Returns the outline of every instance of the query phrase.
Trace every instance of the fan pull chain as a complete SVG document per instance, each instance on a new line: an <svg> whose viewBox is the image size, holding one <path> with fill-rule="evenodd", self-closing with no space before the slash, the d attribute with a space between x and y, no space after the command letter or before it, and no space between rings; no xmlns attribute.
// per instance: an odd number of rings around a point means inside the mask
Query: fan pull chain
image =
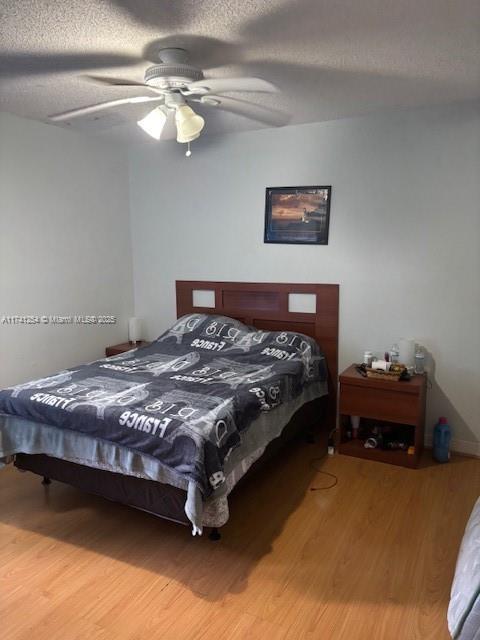
<svg viewBox="0 0 480 640"><path fill-rule="evenodd" d="M190 142L188 142L187 145L187 150L185 154L186 157L190 157L192 154L190 147Z"/></svg>

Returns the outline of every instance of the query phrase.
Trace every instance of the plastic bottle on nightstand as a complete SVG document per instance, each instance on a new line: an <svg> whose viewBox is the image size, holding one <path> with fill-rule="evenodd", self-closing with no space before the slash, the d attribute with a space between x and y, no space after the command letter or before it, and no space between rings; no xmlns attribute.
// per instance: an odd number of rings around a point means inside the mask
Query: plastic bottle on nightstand
<svg viewBox="0 0 480 640"><path fill-rule="evenodd" d="M450 452L451 430L450 426L449 426L445 417L440 417L438 423L435 425L433 435L433 456L436 461L441 463L448 462L450 458Z"/></svg>
<svg viewBox="0 0 480 640"><path fill-rule="evenodd" d="M397 363L398 363L399 357L399 348L397 344L393 344L389 352L389 360L392 364Z"/></svg>

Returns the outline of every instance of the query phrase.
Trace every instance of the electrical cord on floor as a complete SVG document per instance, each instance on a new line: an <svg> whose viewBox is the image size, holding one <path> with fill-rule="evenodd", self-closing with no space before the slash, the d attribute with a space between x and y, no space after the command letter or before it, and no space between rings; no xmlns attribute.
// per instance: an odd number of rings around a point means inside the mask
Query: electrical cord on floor
<svg viewBox="0 0 480 640"><path fill-rule="evenodd" d="M330 489L334 487L338 484L338 477L332 473L326 472L316 467L314 463L323 459L321 458L315 458L310 461L310 468L314 469L318 473L329 477L333 479L332 483L324 487L310 487L310 491L326 490Z"/></svg>

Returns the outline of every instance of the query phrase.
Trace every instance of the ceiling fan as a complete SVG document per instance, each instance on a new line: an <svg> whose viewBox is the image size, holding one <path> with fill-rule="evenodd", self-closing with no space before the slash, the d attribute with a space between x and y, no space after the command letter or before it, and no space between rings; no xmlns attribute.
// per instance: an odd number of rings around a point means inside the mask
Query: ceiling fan
<svg viewBox="0 0 480 640"><path fill-rule="evenodd" d="M167 120L171 117L175 121L178 143L188 143L187 157L190 155L190 142L198 138L205 124L204 119L193 110L189 103L194 102L244 116L274 126L282 126L288 122L289 116L283 112L246 101L221 95L232 92L255 92L274 93L279 90L272 84L262 79L253 77L227 78L205 78L201 69L188 63L188 51L178 48L165 48L160 50L158 56L160 62L146 69L143 82L111 78L88 76L92 80L108 86L142 87L147 89L155 95L127 97L108 101L71 110L49 116L51 121L64 121L122 105L152 102L160 103L137 123L150 136L159 140Z"/></svg>

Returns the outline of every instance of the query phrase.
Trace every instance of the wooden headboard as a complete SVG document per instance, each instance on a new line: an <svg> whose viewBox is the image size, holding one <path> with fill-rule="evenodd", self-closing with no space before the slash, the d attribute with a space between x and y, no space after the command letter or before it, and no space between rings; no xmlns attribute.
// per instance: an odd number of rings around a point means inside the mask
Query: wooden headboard
<svg viewBox="0 0 480 640"><path fill-rule="evenodd" d="M288 284L198 281L176 281L177 317L192 313L201 313L220 314L238 319L244 323L263 330L300 332L312 337L319 343L326 356L329 374L329 394L327 416L328 424L331 429L335 428L337 411L338 361L339 289L339 284ZM289 311L289 294L312 294L316 296L316 311L308 312ZM214 291L214 306L202 307L194 306L193 291Z"/></svg>

